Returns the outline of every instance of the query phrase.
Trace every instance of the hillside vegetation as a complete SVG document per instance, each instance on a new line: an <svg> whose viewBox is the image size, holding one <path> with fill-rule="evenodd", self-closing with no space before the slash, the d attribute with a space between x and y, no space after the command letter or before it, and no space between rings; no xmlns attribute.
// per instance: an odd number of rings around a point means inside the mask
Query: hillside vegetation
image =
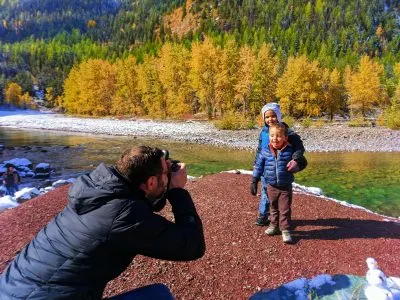
<svg viewBox="0 0 400 300"><path fill-rule="evenodd" d="M29 92L32 82L47 90L49 105L59 105L71 113L107 115L112 114L150 115L162 117L181 117L188 114L205 113L211 118L228 114L240 114L246 119L256 114L263 103L270 100L280 100L286 114L295 117L309 117L323 114L348 113L363 116L370 114L373 107L378 107L379 111L390 108L390 115L396 114L400 95L397 70L400 59L400 0L374 1L279 0L173 1L159 1L151 0L133 1L121 0L74 1L0 0L0 84L5 91L10 82L18 84L23 92ZM90 58L112 69L107 96L90 94L90 80L98 81L93 76L86 80L81 71L92 63ZM131 72L121 70L124 61L139 69ZM143 83L134 76L146 72L148 81ZM89 95L83 96L78 86L89 87ZM71 78L78 74L80 80L76 85ZM172 57L181 51L184 59ZM152 81L159 82L149 90ZM105 107L98 98L105 98ZM104 107L93 110L92 105ZM169 51L178 51L174 54L165 54ZM177 73L164 73L167 69Z"/></svg>

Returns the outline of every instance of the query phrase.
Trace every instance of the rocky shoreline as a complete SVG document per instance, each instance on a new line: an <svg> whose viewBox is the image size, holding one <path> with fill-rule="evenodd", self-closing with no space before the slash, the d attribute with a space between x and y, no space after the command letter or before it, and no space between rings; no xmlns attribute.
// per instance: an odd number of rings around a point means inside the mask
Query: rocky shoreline
<svg viewBox="0 0 400 300"><path fill-rule="evenodd" d="M236 131L226 130L218 130L212 123L203 121L160 121L131 119L121 120L113 118L85 118L71 117L59 114L33 112L29 113L17 111L1 111L0 116L0 126L24 129L50 130L100 135L99 134L142 137L152 137L192 143L206 144L223 147L230 147L238 149L256 149L260 128ZM400 131L379 127L350 127L341 123L321 127L303 128L295 125L295 130L302 138L307 152L355 151L376 152L400 152Z"/></svg>

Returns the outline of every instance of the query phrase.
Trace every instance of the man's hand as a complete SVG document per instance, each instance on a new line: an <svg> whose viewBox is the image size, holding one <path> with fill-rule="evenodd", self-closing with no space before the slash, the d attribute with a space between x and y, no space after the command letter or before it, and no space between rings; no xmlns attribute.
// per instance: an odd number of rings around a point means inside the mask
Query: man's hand
<svg viewBox="0 0 400 300"><path fill-rule="evenodd" d="M177 188L184 188L185 185L187 181L187 169L185 164L183 163L178 163L178 164L180 168L176 172L172 172L171 175L170 189Z"/></svg>
<svg viewBox="0 0 400 300"><path fill-rule="evenodd" d="M257 179L253 177L250 188L250 193L255 196L256 194L257 196L258 181Z"/></svg>
<svg viewBox="0 0 400 300"><path fill-rule="evenodd" d="M295 160L291 160L287 165L287 170L290 172L295 173L299 171L299 167L297 162Z"/></svg>

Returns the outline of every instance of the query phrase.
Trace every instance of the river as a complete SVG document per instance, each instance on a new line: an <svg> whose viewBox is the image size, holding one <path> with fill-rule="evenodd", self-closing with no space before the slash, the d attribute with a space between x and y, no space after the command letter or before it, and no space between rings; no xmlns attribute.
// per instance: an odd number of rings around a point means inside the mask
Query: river
<svg viewBox="0 0 400 300"><path fill-rule="evenodd" d="M196 177L232 169L252 169L254 153L250 151L187 143L175 142L157 139L146 139L127 137L114 137L106 135L88 135L64 132L36 130L23 130L4 127L0 128L0 141L8 150L3 152L1 161L19 157L25 157L32 161L34 165L42 162L50 163L58 173L67 174L73 174L92 170L100 161L110 165L117 159L124 149L134 145L147 144L164 148L169 150L172 157L186 162L189 167L188 174ZM390 216L400 217L400 152L326 152L320 153L314 152L305 154L309 163L307 169L300 173L296 174L296 183L307 186L320 187L326 196L363 206L375 212ZM15 146L14 150L8 149Z"/></svg>

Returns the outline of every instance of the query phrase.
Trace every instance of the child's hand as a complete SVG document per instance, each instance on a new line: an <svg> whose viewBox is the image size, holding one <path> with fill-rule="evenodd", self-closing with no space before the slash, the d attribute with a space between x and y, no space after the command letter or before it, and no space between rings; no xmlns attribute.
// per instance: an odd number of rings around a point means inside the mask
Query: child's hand
<svg viewBox="0 0 400 300"><path fill-rule="evenodd" d="M299 171L299 167L297 162L295 160L291 160L287 165L287 170L290 172L295 173Z"/></svg>
<svg viewBox="0 0 400 300"><path fill-rule="evenodd" d="M250 193L255 196L256 194L257 196L258 180L255 178L253 178L252 181L250 188Z"/></svg>

